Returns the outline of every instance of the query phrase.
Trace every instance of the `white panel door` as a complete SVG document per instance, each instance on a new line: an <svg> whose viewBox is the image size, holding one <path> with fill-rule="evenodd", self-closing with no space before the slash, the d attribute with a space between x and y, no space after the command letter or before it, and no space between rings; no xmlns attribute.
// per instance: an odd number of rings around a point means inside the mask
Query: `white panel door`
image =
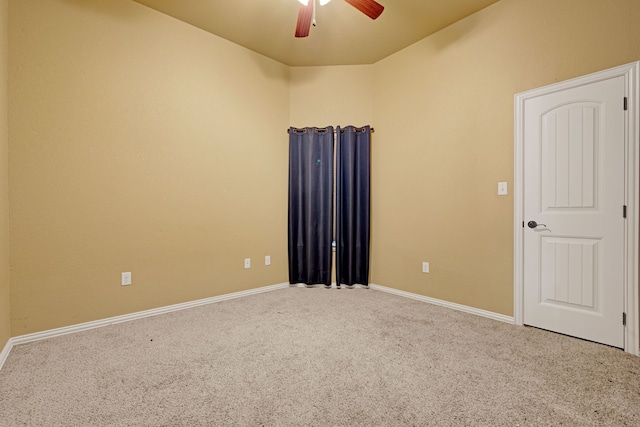
<svg viewBox="0 0 640 427"><path fill-rule="evenodd" d="M625 93L625 77L616 77L602 81L538 96L526 100L524 106L524 253L524 323L533 326L617 347L624 347L624 329L622 320L624 303L624 224L623 211L625 188L625 116L623 104Z"/></svg>

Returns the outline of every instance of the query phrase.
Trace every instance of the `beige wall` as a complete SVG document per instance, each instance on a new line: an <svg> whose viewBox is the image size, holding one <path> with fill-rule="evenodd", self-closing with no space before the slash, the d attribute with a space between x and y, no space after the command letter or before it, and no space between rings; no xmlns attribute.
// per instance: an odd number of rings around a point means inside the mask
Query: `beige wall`
<svg viewBox="0 0 640 427"><path fill-rule="evenodd" d="M372 243L371 282L509 315L513 309L513 95L518 92L640 59L640 2L630 0L552 0L504 0L376 64L367 66L289 68L127 0L59 0L51 1L11 1L9 15L10 191L12 336L200 298L286 281L286 204L287 146L284 131L288 126L370 124L375 127L372 155ZM119 285L121 271L133 271L133 286L124 288ZM509 181L509 196L496 195L497 181ZM421 261L431 262L431 274L421 274ZM252 270L241 268L245 256L253 258ZM272 267L262 266L263 255L272 255Z"/></svg>
<svg viewBox="0 0 640 427"><path fill-rule="evenodd" d="M374 113L376 130L376 142L373 159L373 237L371 278L374 283L509 315L513 313L513 108L515 93L640 59L640 3L636 0L504 0L376 64ZM508 181L509 196L497 196L498 181ZM431 273L421 274L421 261L430 261Z"/></svg>
<svg viewBox="0 0 640 427"><path fill-rule="evenodd" d="M9 305L10 299L9 275L8 240L8 134L7 69L7 42L7 22L8 0L0 0L0 351L2 350L11 336L10 325L10 309Z"/></svg>
<svg viewBox="0 0 640 427"><path fill-rule="evenodd" d="M10 175L11 283L12 335L18 335L287 281L286 220L287 147L283 133L289 124L288 67L128 0L10 1L9 18ZM120 272L132 271L133 286L120 287ZM243 269L243 258L252 257L252 269ZM264 266L264 255L271 255L272 266Z"/></svg>
<svg viewBox="0 0 640 427"><path fill-rule="evenodd" d="M373 114L373 88L374 66L370 65L357 66L294 67L290 68L290 125L295 127L318 126L345 126L349 125L360 126L372 124Z"/></svg>

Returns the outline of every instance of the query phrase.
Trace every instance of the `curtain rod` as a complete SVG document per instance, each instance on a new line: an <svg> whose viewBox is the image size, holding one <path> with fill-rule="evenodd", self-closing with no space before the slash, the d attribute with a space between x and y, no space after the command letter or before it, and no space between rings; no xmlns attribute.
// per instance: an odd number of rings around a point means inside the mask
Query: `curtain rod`
<svg viewBox="0 0 640 427"><path fill-rule="evenodd" d="M304 128L294 128L294 132L296 131L300 131L300 133L302 133L306 132L306 129ZM375 130L372 126L370 129L371 134L375 132ZM360 130L364 131L364 127L360 127L362 128L356 128L356 130ZM287 129L287 133L289 134L290 133L290 129ZM340 130L342 131L340 132L344 132L344 128ZM333 132L335 134L336 132L335 128ZM317 128L320 129L327 129L325 128Z"/></svg>

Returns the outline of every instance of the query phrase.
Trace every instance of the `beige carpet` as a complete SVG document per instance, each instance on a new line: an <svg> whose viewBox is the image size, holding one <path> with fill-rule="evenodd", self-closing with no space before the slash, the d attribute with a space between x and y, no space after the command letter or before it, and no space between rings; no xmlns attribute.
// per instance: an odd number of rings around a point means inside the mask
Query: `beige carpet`
<svg viewBox="0 0 640 427"><path fill-rule="evenodd" d="M531 328L519 327L372 290L289 288L18 346L14 348L0 374L0 426L460 426L640 426L640 359L616 349Z"/></svg>

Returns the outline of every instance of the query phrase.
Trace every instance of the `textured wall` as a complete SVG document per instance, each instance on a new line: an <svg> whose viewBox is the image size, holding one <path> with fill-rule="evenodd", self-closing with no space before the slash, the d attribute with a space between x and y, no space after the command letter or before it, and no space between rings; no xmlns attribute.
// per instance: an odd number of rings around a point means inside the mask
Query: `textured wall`
<svg viewBox="0 0 640 427"><path fill-rule="evenodd" d="M372 282L508 315L513 311L513 95L522 91L640 59L640 2L631 0L549 0L504 0L370 67L286 67L127 0L10 1L9 20L9 62L12 306L12 335L16 335L286 281L286 129L289 125L372 124L375 128L372 156ZM120 271L133 271L133 287L120 288ZM497 181L509 181L509 196L496 195ZM420 273L421 261L431 261L431 274ZM253 257L254 269L241 268L244 257ZM263 255L272 255L272 267L261 266ZM4 326L0 309L0 345Z"/></svg>
<svg viewBox="0 0 640 427"><path fill-rule="evenodd" d="M7 52L7 22L8 0L0 0L0 352L5 345L11 335L10 326L10 292L9 281L8 234L8 147L8 115L7 82L8 77L7 68L8 57Z"/></svg>
<svg viewBox="0 0 640 427"><path fill-rule="evenodd" d="M370 65L355 66L296 67L290 69L290 124L297 127L339 125L343 126L350 125L361 126L373 123L373 86L374 66Z"/></svg>
<svg viewBox="0 0 640 427"><path fill-rule="evenodd" d="M10 171L11 195L12 335L18 335L287 281L286 240L287 127L289 123L288 69L283 65L129 0L41 0L10 2L9 17ZM120 272L133 272L133 286L120 287ZM252 269L243 269L243 258L252 257ZM264 266L264 255L271 255L272 266Z"/></svg>
<svg viewBox="0 0 640 427"><path fill-rule="evenodd" d="M513 314L513 190L514 94L520 92L640 59L640 2L633 0L504 0L379 62L375 67L375 104L376 147L373 163L373 216L372 281L378 284L509 315ZM509 196L497 196L498 181L508 181ZM430 261L431 273L421 274L421 261Z"/></svg>

